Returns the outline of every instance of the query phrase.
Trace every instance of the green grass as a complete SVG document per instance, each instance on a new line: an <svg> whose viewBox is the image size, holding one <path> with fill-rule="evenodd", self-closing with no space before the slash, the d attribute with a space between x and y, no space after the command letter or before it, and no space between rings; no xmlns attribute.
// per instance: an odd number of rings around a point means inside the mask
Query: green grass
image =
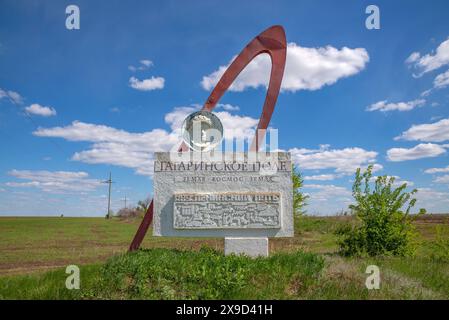
<svg viewBox="0 0 449 320"><path fill-rule="evenodd" d="M67 290L64 285L66 276L63 270L48 272L40 275L3 278L0 282L0 298L19 299L72 299L76 298L117 299L268 299L298 298L306 295L309 288L317 282L324 265L324 259L314 254L298 252L293 254L279 253L266 259L262 258L255 259L239 256L224 256L219 252L206 247L198 251L184 251L173 249L148 249L129 254L116 256L103 266L86 266L80 269L82 290Z"/></svg>
<svg viewBox="0 0 449 320"><path fill-rule="evenodd" d="M339 225L350 219L346 217L301 217L295 221L295 238L270 239L270 257L254 259L232 256L223 256L221 239L186 239L147 237L143 245L145 249L131 254L124 254L139 222L88 218L0 218L0 273L0 299L224 299L449 299L449 262L446 257L449 250L449 224L447 220L429 218L415 222L421 238L416 257L343 258L339 256L334 232ZM78 264L81 270L81 290L66 290L65 285L65 265ZM379 266L381 274L381 289L369 290L365 288L366 267L371 264ZM48 267L54 270L44 272Z"/></svg>
<svg viewBox="0 0 449 320"><path fill-rule="evenodd" d="M43 271L73 264L81 265L105 262L110 257L127 251L129 245L138 227L140 221L135 220L127 221L117 219L107 220L103 218L35 217L20 218L16 217L0 217L0 275L31 273L38 271ZM148 248L156 247L196 249L205 244L218 249L222 246L220 241L216 239L184 239L151 237L151 230L141 246Z"/></svg>

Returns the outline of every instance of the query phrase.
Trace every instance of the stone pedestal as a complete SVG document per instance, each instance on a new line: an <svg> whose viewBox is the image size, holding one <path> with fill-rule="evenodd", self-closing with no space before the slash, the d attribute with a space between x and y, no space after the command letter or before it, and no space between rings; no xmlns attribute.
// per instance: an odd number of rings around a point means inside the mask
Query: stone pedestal
<svg viewBox="0 0 449 320"><path fill-rule="evenodd" d="M225 238L225 254L244 254L251 257L268 256L268 238L283 237L294 237L293 210L293 192L291 155L285 152L237 153L203 153L191 152L167 153L155 153L153 186L154 184L154 209L153 236L188 237L202 237Z"/></svg>
<svg viewBox="0 0 449 320"><path fill-rule="evenodd" d="M256 237L252 238L240 237L225 237L225 256L233 253L238 255L243 254L252 257L257 257L259 256L268 257L268 250L269 252L268 243L268 237Z"/></svg>

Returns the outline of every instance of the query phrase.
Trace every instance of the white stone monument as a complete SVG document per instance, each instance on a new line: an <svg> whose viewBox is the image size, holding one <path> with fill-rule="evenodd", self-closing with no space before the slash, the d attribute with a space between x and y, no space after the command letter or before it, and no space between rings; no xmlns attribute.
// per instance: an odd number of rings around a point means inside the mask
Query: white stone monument
<svg viewBox="0 0 449 320"><path fill-rule="evenodd" d="M292 237L294 233L293 224L293 196L291 172L292 168L290 154L285 152L261 153L214 153L190 152L174 153L160 152L155 154L154 173L154 210L153 233L156 236L187 237L225 237L225 254L245 254L251 256L268 256L268 237Z"/></svg>

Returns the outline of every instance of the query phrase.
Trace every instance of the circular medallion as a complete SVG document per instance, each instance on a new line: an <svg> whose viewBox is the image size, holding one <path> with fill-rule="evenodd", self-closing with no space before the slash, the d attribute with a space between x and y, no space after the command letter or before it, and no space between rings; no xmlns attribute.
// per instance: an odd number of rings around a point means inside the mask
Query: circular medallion
<svg viewBox="0 0 449 320"><path fill-rule="evenodd" d="M211 112L202 110L191 114L184 120L182 127L182 136L185 143L193 150L202 152L212 150L222 141L223 135L223 127L219 118Z"/></svg>

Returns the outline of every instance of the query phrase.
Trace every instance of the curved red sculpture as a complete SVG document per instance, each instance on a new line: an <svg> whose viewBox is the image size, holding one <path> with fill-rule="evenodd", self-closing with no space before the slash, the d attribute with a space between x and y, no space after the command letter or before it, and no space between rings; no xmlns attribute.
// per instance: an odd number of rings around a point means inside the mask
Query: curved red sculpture
<svg viewBox="0 0 449 320"><path fill-rule="evenodd" d="M203 110L212 111L220 99L241 72L254 58L260 54L265 53L269 54L272 64L270 79L261 116L257 128L256 134L251 145L250 150L255 151L259 150L259 141L262 141L264 135L270 121L279 93L284 72L286 60L286 49L287 51L285 31L282 26L275 25L269 28L257 36L245 47L231 64L222 76L216 85L203 106ZM153 201L152 201L136 234L130 246L129 251L133 251L138 249L150 225L153 218ZM178 151L188 151L188 146L183 142Z"/></svg>

